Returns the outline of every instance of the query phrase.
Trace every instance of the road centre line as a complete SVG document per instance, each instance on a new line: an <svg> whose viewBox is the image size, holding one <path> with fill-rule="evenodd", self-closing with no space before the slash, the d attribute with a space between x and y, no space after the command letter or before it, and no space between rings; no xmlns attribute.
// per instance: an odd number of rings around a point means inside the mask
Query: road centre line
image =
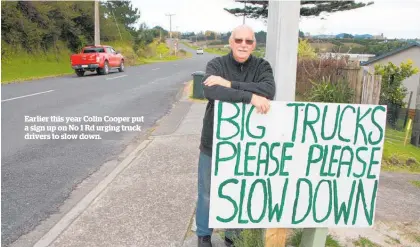
<svg viewBox="0 0 420 247"><path fill-rule="evenodd" d="M122 75L120 76L108 78L106 78L106 80L110 80L119 78L128 76L126 75Z"/></svg>
<svg viewBox="0 0 420 247"><path fill-rule="evenodd" d="M164 80L170 78L171 78L171 76L167 76L169 77L158 78L150 82L149 83L149 84L153 84L157 82L158 81Z"/></svg>
<svg viewBox="0 0 420 247"><path fill-rule="evenodd" d="M151 69L154 70L159 70L161 68L153 68L155 69Z"/></svg>
<svg viewBox="0 0 420 247"><path fill-rule="evenodd" d="M157 81L167 79L171 77L172 76L166 76L168 77L159 78L154 81Z"/></svg>
<svg viewBox="0 0 420 247"><path fill-rule="evenodd" d="M17 99L24 98L37 95L43 94L55 91L53 90L48 90L50 91L45 91L37 93L26 95L12 98L0 101L3 102L9 101Z"/></svg>

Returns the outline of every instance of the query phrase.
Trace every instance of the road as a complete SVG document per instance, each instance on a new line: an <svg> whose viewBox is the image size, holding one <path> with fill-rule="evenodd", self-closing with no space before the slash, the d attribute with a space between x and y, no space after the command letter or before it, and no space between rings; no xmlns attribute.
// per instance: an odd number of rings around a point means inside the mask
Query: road
<svg viewBox="0 0 420 247"><path fill-rule="evenodd" d="M100 76L92 73L80 78L74 75L6 85L2 86L2 208L2 246L8 246L21 236L30 232L43 221L59 210L71 193L79 184L97 171L107 162L118 160L126 148L137 139L142 137L162 117L170 110L178 92L183 88L185 82L192 79L191 72L205 69L205 64L214 56L209 54L197 56L193 50L183 47L193 53L193 57L189 59L131 67L127 67L125 72L120 73L116 71L105 76ZM144 121L141 125L141 132L120 132L109 134L101 140L25 140L25 125L32 125L37 123L25 123L25 116L33 117L38 116L47 117L54 116L69 117L98 116L143 117ZM43 125L64 125L61 123L44 123ZM85 195L90 191L84 191Z"/></svg>

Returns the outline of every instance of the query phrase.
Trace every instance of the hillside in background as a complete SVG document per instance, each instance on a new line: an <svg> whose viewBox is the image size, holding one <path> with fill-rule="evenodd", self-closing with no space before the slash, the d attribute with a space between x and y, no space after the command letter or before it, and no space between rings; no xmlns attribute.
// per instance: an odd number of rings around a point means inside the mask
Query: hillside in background
<svg viewBox="0 0 420 247"><path fill-rule="evenodd" d="M380 55L401 47L407 46L413 40L383 39L372 39L373 35L368 34L354 35L343 33L335 35L317 35L308 37L304 37L304 32L300 31L300 38L309 40L310 44L315 50L315 51L320 53L327 52L343 53L362 54L369 54ZM191 32L179 34L180 38L190 41L197 46L206 46L212 48L220 48L228 44L228 40L231 33L230 32L224 33L216 33L216 32L207 30L207 31L195 33ZM263 31L260 31L255 33L257 44L260 48L264 49L266 41L267 33Z"/></svg>

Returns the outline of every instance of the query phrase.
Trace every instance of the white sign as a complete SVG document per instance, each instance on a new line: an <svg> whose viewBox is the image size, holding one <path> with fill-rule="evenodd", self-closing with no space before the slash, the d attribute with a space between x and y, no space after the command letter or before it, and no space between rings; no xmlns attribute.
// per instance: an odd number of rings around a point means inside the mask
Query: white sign
<svg viewBox="0 0 420 247"><path fill-rule="evenodd" d="M386 107L377 105L367 105L272 101L270 111L266 114L258 114L252 105L246 104L215 101L210 208L209 228L276 228L281 227L290 228L313 227L368 227L374 224L376 200L385 133Z"/></svg>

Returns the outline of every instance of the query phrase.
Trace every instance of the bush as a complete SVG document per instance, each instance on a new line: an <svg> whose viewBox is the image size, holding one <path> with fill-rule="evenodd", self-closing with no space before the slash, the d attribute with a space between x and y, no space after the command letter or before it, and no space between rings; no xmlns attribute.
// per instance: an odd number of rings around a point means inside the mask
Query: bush
<svg viewBox="0 0 420 247"><path fill-rule="evenodd" d="M324 78L331 78L332 82L338 80L346 70L344 70L349 64L348 58L342 58L326 57L324 58L317 58L313 59L305 58L298 58L297 65L296 86L296 90L298 94L305 95L313 86L311 81L320 81Z"/></svg>
<svg viewBox="0 0 420 247"><path fill-rule="evenodd" d="M234 245L238 247L264 247L264 230L262 229L244 229L240 234L239 236L233 239Z"/></svg>
<svg viewBox="0 0 420 247"><path fill-rule="evenodd" d="M419 69L413 66L413 61L409 59L406 63L402 62L399 67L391 62L388 62L388 64L381 64L375 65L375 74L382 76L381 93L380 98L380 103L385 104L390 103L401 107L405 107L406 103L404 100L408 92L406 87L404 85L404 80L419 72Z"/></svg>
<svg viewBox="0 0 420 247"><path fill-rule="evenodd" d="M354 90L350 86L348 82L343 80L339 80L335 82L331 82L330 78L323 78L321 81L317 82L310 80L313 85L312 89L306 94L307 100L315 102L338 103L351 103L354 95Z"/></svg>
<svg viewBox="0 0 420 247"><path fill-rule="evenodd" d="M308 40L304 40L300 39L299 41L298 48L298 57L301 58L308 58L313 59L317 57L317 52L316 54L315 50L310 44Z"/></svg>

